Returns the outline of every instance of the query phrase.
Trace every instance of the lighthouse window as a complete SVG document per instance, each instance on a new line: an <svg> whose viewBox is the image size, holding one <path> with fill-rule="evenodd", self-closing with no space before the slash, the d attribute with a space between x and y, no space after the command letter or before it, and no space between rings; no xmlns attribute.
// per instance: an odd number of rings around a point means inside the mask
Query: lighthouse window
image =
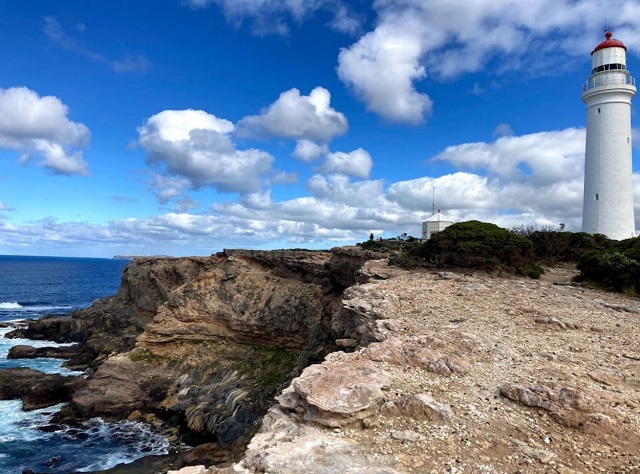
<svg viewBox="0 0 640 474"><path fill-rule="evenodd" d="M597 114L599 115L601 113L601 109L599 108L597 108Z"/></svg>
<svg viewBox="0 0 640 474"><path fill-rule="evenodd" d="M618 63L614 63L616 64L608 64L599 66L593 69L592 72L593 73L601 72L607 70L625 70L626 66L624 64Z"/></svg>
<svg viewBox="0 0 640 474"><path fill-rule="evenodd" d="M599 200L599 195L597 192L594 196L594 200L597 200L595 201Z"/></svg>

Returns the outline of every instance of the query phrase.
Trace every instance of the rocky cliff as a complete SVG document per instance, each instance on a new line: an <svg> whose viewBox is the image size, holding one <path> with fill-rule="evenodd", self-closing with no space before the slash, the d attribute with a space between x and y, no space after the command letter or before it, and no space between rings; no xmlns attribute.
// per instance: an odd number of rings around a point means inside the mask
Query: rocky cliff
<svg viewBox="0 0 640 474"><path fill-rule="evenodd" d="M135 260L126 270L118 294L68 318L51 317L23 330L34 338L57 331L95 355L86 384L74 384L70 409L60 417L69 419L96 415L164 420L161 425L195 444L207 442L183 457L158 464L139 463L108 472L166 472L169 466L193 465L180 471L184 474L265 472L274 474L395 473L640 473L640 303L636 300L574 284L572 269L550 269L542 280L398 269L355 249L337 249L332 252L260 252L228 251L208 258Z"/></svg>
<svg viewBox="0 0 640 474"><path fill-rule="evenodd" d="M195 466L181 470L180 474L220 474L264 472L273 474L398 473L468 474L485 473L640 473L640 303L636 300L571 283L572 269L550 269L542 281L482 274L404 271L387 267L384 261L367 261L362 272L373 276L367 283L354 285L345 292L341 314L355 314L377 321L376 342L364 344L352 353L338 351L328 355L322 363L309 366L282 391L240 460L229 467Z"/></svg>
<svg viewBox="0 0 640 474"><path fill-rule="evenodd" d="M370 340L370 321L360 318L349 323L337 322L345 289L367 279L359 272L362 265L373 254L346 248L327 252L297 251L226 251L207 258L137 258L125 268L118 293L70 316L49 316L33 322L13 334L31 338L80 343L69 350L73 366L77 368L84 357L89 376L86 381L74 384L69 406L62 410L56 421L69 422L95 416L111 419L152 419L175 438L193 444L208 442L218 459L229 459L242 450L258 427L260 418L273 403L273 397L307 366L322 360L325 355L337 349L336 342L353 346ZM12 357L35 357L40 353L20 346L13 351Z"/></svg>

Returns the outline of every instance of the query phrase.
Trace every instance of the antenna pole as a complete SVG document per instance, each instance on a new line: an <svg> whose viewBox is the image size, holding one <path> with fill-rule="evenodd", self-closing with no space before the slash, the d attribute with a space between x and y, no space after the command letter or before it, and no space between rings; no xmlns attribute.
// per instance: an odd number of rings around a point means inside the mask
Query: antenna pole
<svg viewBox="0 0 640 474"><path fill-rule="evenodd" d="M432 189L432 215L435 215L435 186L433 186Z"/></svg>

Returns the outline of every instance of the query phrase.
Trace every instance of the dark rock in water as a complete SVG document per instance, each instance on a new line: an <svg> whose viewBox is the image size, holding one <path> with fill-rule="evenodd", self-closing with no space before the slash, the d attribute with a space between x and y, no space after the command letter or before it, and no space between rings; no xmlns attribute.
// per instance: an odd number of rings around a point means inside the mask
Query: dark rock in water
<svg viewBox="0 0 640 474"><path fill-rule="evenodd" d="M78 323L67 315L57 314L50 314L34 320L29 321L27 327L17 329L6 334L6 338L23 338L35 340L48 340L60 343L69 342L83 342L83 335L78 332Z"/></svg>
<svg viewBox="0 0 640 474"><path fill-rule="evenodd" d="M19 345L11 347L7 356L8 359L24 359L47 358L60 358L67 359L63 366L72 370L83 371L88 368L96 356L95 351L85 345L77 344L72 346L58 347L43 347L37 348L27 345Z"/></svg>
<svg viewBox="0 0 640 474"><path fill-rule="evenodd" d="M21 399L23 403L23 409L26 411L48 407L68 400L71 393L70 385L78 379L78 377L70 376L62 376L58 374L47 374L27 368L10 368L0 371L0 399L4 400L17 399Z"/></svg>
<svg viewBox="0 0 640 474"><path fill-rule="evenodd" d="M167 472L169 470L176 470L186 466L180 455L170 455L146 456L131 463L118 465L109 469L100 471L94 471L94 474L155 474Z"/></svg>
<svg viewBox="0 0 640 474"><path fill-rule="evenodd" d="M81 347L77 344L72 346L56 347L41 347L37 348L27 345L18 345L11 347L7 356L8 359L24 359L47 358L69 358L81 353Z"/></svg>
<svg viewBox="0 0 640 474"><path fill-rule="evenodd" d="M54 432L61 431L65 428L61 425L57 424L51 424L43 426L37 428L39 431L49 433Z"/></svg>

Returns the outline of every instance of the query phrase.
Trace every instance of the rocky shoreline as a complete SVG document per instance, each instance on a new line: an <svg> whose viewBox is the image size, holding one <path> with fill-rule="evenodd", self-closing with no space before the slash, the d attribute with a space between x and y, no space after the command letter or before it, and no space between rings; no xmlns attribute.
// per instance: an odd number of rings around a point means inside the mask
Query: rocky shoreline
<svg viewBox="0 0 640 474"><path fill-rule="evenodd" d="M72 424L97 416L113 421L125 419L149 422L178 446L188 445L201 447L163 460L153 459L154 468L120 467L118 472L161 472L158 463L167 467L176 467L199 460L210 463L229 462L238 459L259 425L259 421L273 403L273 397L308 365L322 360L325 355L338 349L335 341L348 340L354 347L357 328L335 322L345 289L367 279L360 272L363 263L375 255L356 249L345 248L327 252L299 251L226 251L209 257L193 258L137 258L123 271L121 287L115 296L96 301L91 307L67 315L51 315L30 322L6 336L77 344L61 348L13 347L10 356L16 358L67 357L66 367L85 371L85 377L48 376L45 381L37 371L21 374L20 387L9 387L17 374L7 371L0 375L0 398L22 398L25 409L56 404L66 399L70 402L53 419L54 423ZM360 337L365 338L368 330L360 330Z"/></svg>
<svg viewBox="0 0 640 474"><path fill-rule="evenodd" d="M104 472L117 472L248 473L536 473L640 472L640 301L571 283L572 268L550 269L541 281L498 275L402 270L357 249L345 248L327 252L286 251L276 252L227 251L208 258L134 260L125 271L119 293L69 317L44 318L15 333L27 337L79 343L72 357L87 356L87 380L71 383L70 403L56 421L69 422L97 415L112 419L141 419L155 424L177 443L186 442L199 447L157 459L148 458ZM28 356L32 351L23 347L15 351Z"/></svg>

